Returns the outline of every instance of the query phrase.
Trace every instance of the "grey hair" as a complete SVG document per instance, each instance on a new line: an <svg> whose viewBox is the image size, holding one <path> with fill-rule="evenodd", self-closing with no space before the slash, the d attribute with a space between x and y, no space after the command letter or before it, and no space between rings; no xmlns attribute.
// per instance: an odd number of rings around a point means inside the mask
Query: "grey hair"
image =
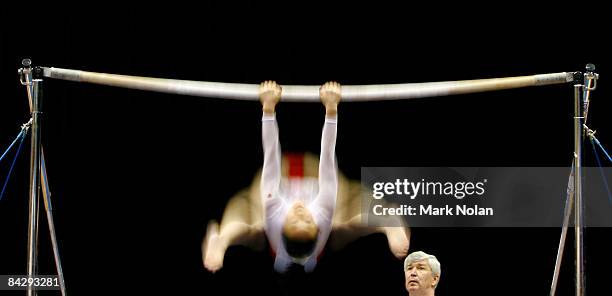
<svg viewBox="0 0 612 296"><path fill-rule="evenodd" d="M404 271L406 271L409 265L413 263L418 261L427 260L428 264L431 269L434 276L440 276L441 272L441 270L440 263L434 255L430 255L426 253L421 251L417 251L410 254L409 254L405 260L404 265Z"/></svg>

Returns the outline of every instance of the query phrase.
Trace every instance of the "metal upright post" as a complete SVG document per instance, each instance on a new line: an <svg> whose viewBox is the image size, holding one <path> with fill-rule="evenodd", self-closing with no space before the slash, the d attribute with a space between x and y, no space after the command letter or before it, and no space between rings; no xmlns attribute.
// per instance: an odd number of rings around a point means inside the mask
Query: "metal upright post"
<svg viewBox="0 0 612 296"><path fill-rule="evenodd" d="M582 84L575 84L574 87L574 167L574 192L575 196L574 200L575 236L575 266L576 296L582 296L584 292L583 259L583 238L582 195L582 171L581 158L582 149L581 145L582 141L582 123L583 115L581 111L582 102L581 101L581 92Z"/></svg>
<svg viewBox="0 0 612 296"><path fill-rule="evenodd" d="M37 276L38 230L39 232L38 224L40 213L40 194L42 188L42 198L44 203L51 239L54 257L58 276L59 287L63 296L67 295L64 280L52 212L51 194L49 187L46 170L44 154L41 140L42 78L44 74L44 69L40 67L31 68L31 59L24 59L22 62L23 67L18 71L22 85L26 86L29 104L32 117L28 123L32 130L30 170L29 211L27 274L29 278L33 278ZM27 295L36 295L36 290L29 285Z"/></svg>
<svg viewBox="0 0 612 296"><path fill-rule="evenodd" d="M31 112L32 118L31 157L30 162L30 179L29 202L29 213L27 259L27 274L29 278L35 277L37 270L37 242L39 201L40 185L40 175L41 133L41 123L42 85L43 69L40 67L35 67L30 73L26 74L26 79L31 79L27 82L31 83L32 89L31 100L32 108ZM32 286L29 286L27 292L28 296L36 295L36 292ZM29 70L29 61L23 65Z"/></svg>
<svg viewBox="0 0 612 296"><path fill-rule="evenodd" d="M580 296L585 295L584 268L583 233L584 227L582 189L582 142L584 138L583 129L587 130L586 119L588 115L590 92L596 89L597 80L599 75L595 73L595 65L591 64L586 64L586 73L579 72L575 72L573 76L574 88L574 151L571 171L568 185L562 230L553 276L550 293L551 296L555 295L558 282L566 236L571 214L574 213L575 247L575 295ZM582 102L581 99L581 87L582 89Z"/></svg>

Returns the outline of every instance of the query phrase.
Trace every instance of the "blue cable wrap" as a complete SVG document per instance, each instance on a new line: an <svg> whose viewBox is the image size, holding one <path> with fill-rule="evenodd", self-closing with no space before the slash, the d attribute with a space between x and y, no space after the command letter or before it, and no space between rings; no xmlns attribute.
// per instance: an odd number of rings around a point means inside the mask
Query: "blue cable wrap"
<svg viewBox="0 0 612 296"><path fill-rule="evenodd" d="M608 195L608 199L611 204L612 204L612 194L610 193L609 186L606 179L598 153L595 146L594 141L596 142L608 157L610 157L609 156L605 150L601 145L597 139L591 138L590 140L596 160L597 161L599 170L603 180L604 185L606 189Z"/></svg>
<svg viewBox="0 0 612 296"><path fill-rule="evenodd" d="M593 139L595 142L597 144L607 157L610 162L612 162L612 158L608 153L606 150L601 144L597 138L593 138Z"/></svg>
<svg viewBox="0 0 612 296"><path fill-rule="evenodd" d="M23 128L13 141L5 151L0 158L0 162L2 161L5 156L12 148L17 141L21 137L24 132Z"/></svg>
<svg viewBox="0 0 612 296"><path fill-rule="evenodd" d="M1 192L0 193L0 200L1 202L3 196L12 172L17 159L19 155L23 144L27 134L27 130L26 129L22 129L22 130L11 146L20 138L20 142L10 168L5 181ZM8 151L8 149L3 155L2 157L4 157ZM9 149L10 151L10 146Z"/></svg>

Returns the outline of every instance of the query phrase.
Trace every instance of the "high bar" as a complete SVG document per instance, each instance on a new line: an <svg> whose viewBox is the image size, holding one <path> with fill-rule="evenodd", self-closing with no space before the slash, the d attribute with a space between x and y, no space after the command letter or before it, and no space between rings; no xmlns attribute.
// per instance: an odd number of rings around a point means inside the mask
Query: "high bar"
<svg viewBox="0 0 612 296"><path fill-rule="evenodd" d="M362 85L342 85L342 101L364 101L395 100L442 96L473 93L536 86L567 83L573 81L573 72L553 73L511 77L453 81L414 83ZM125 88L174 94L225 99L246 100L258 100L259 84L249 84L212 82L156 78L91 72L78 70L49 67L44 67L44 76L49 78L111 86ZM282 85L282 101L297 102L319 102L319 85Z"/></svg>

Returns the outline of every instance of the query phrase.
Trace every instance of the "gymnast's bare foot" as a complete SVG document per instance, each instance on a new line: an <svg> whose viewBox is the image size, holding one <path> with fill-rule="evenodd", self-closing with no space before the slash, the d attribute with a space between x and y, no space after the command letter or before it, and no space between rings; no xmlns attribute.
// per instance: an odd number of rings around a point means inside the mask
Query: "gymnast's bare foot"
<svg viewBox="0 0 612 296"><path fill-rule="evenodd" d="M408 254L409 242L409 236L406 229L403 227L384 227L384 232L386 235L388 242L389 248L396 258L401 259L405 258Z"/></svg>
<svg viewBox="0 0 612 296"><path fill-rule="evenodd" d="M213 220L211 220L208 225L205 239L202 248L204 265L206 269L213 273L217 271L222 268L226 248L223 244L222 240L219 235L219 226L217 222Z"/></svg>

